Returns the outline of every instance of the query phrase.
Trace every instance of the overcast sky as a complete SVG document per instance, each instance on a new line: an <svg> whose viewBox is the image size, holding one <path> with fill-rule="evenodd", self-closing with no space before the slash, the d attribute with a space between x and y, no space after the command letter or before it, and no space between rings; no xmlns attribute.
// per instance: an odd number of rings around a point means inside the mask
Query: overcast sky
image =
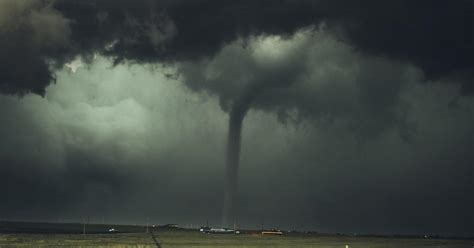
<svg viewBox="0 0 474 248"><path fill-rule="evenodd" d="M473 168L474 159L473 36L473 2L466 0L448 2L434 1L347 1L191 1L0 0L0 196L0 220L78 221L86 215L94 222L135 223L171 223L219 226L222 218L229 116L236 107L244 108L236 215L241 227L256 228L260 225L290 229L309 229L323 232L433 234L472 236L474 231Z"/></svg>

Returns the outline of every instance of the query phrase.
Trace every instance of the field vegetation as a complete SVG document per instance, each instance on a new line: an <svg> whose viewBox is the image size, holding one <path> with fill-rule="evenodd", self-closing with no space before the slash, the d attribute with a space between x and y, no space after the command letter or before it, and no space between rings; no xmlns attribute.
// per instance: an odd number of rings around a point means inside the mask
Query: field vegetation
<svg viewBox="0 0 474 248"><path fill-rule="evenodd" d="M273 247L277 248L290 247L313 248L345 248L347 244L349 248L424 248L473 248L474 240L468 240L416 238L361 237L356 237L340 235L328 235L293 233L286 233L281 236L265 236L257 234L203 234L196 230L161 228L148 228L153 233L157 242L153 239L153 235L146 232L146 228L139 226L114 226L119 232L115 233L108 233L107 229L110 225L98 225L89 227L92 233L82 234L81 224L67 224L69 228L65 228L71 233L56 233L52 231L60 230L58 225L47 226L48 228L37 228L44 226L39 224L34 228L26 228L21 224L11 225L8 230L4 224L0 230L0 247L110 247L151 247L176 248L180 247L213 248L221 247L232 248L254 248ZM133 231L124 233L119 231ZM13 230L15 225L17 229Z"/></svg>

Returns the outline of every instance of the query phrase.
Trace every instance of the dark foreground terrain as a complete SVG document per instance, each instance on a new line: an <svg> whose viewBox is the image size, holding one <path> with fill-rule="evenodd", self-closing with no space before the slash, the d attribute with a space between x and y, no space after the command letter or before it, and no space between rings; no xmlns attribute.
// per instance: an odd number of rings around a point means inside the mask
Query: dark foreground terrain
<svg viewBox="0 0 474 248"><path fill-rule="evenodd" d="M402 247L425 248L429 247L444 248L472 248L474 244L473 240L454 240L411 238L358 237L307 234L287 234L280 236L265 236L254 234L229 235L225 234L202 234L195 230L160 228L149 228L155 236L155 240L150 233L146 233L146 228L139 226L112 226L120 232L114 233L108 233L109 225L89 225L92 233L83 235L81 224L14 223L1 223L0 225L0 247L132 247L197 247L201 248L214 247L246 247L250 248L269 247L335 248L339 247L343 248L347 245L351 248L363 248Z"/></svg>

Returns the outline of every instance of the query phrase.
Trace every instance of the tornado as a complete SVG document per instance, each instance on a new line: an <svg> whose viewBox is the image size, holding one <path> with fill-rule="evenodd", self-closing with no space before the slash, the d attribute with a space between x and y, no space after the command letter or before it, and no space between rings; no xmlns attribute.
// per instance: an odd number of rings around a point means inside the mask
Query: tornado
<svg viewBox="0 0 474 248"><path fill-rule="evenodd" d="M238 184L238 172L240 156L240 149L242 128L243 120L247 111L241 107L235 106L229 114L228 138L226 160L226 189L224 198L223 221L223 226L227 227L236 220L236 200Z"/></svg>
<svg viewBox="0 0 474 248"><path fill-rule="evenodd" d="M241 97L235 100L229 112L229 120L228 133L226 157L226 183L224 199L223 216L222 222L223 227L229 227L237 221L237 208L236 210L237 203L238 181L241 140L243 121L255 96L260 94L263 90L262 85L254 85L246 89L245 93L241 95Z"/></svg>

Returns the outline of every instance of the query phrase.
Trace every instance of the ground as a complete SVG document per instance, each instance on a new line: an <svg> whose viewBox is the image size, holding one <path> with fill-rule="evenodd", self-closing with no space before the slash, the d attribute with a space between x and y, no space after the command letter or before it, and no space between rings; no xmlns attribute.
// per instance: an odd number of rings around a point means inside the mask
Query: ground
<svg viewBox="0 0 474 248"><path fill-rule="evenodd" d="M213 234L202 234L196 231L168 230L158 230L157 228L154 232L162 248L175 247L197 247L201 248L214 247L225 247L229 248L240 247L250 248L269 247L281 248L285 247L320 248L334 248L338 247L345 248L347 244L351 248L390 248L394 247L409 248L426 248L430 247L443 248L470 248L474 246L474 241L470 240L413 239L379 238L336 236L310 235L298 235L266 236L245 234L241 235ZM142 233L87 234L30 234L8 233L0 234L0 247L49 247L53 246L74 247L157 247L151 235L144 232Z"/></svg>

